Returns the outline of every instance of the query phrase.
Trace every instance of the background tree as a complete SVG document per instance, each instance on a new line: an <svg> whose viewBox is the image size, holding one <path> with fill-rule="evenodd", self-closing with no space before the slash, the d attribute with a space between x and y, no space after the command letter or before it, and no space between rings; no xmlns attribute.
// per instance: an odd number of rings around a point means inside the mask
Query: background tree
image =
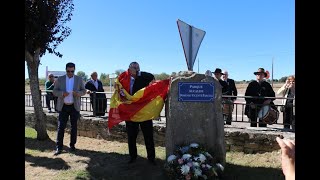
<svg viewBox="0 0 320 180"><path fill-rule="evenodd" d="M82 71L78 71L77 74L79 76L85 81L89 80L88 79L88 75L84 74L86 73Z"/></svg>
<svg viewBox="0 0 320 180"><path fill-rule="evenodd" d="M279 82L285 82L287 78L287 76L281 78L280 77Z"/></svg>
<svg viewBox="0 0 320 180"><path fill-rule="evenodd" d="M52 53L61 58L63 55L56 51L57 46L67 37L71 34L71 29L64 24L71 20L72 12L74 8L73 0L25 0L25 60L27 64L32 100L34 107L35 116L36 122L35 129L37 132L37 140L45 140L49 138L46 129L46 118L41 103L41 97L39 85L38 70L40 62L40 58L47 52Z"/></svg>
<svg viewBox="0 0 320 180"><path fill-rule="evenodd" d="M168 79L170 75L165 73L160 73L162 74L154 74L156 80L161 80Z"/></svg>
<svg viewBox="0 0 320 180"><path fill-rule="evenodd" d="M110 82L109 84L109 75L108 75L105 73L101 73L100 77L101 83L102 81L103 86L109 86Z"/></svg>
<svg viewBox="0 0 320 180"><path fill-rule="evenodd" d="M121 74L121 73L125 71L126 70L120 69L119 69L115 71L115 73L117 76Z"/></svg>

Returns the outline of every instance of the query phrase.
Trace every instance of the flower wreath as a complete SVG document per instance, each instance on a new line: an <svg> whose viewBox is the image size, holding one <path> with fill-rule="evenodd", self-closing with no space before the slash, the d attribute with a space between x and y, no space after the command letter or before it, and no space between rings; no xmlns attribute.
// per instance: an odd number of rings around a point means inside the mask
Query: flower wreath
<svg viewBox="0 0 320 180"><path fill-rule="evenodd" d="M216 158L206 151L203 147L196 143L193 143L187 146L179 146L174 152L174 154L168 156L165 165L164 163L164 168L167 174L170 179L178 180L205 179L210 179L216 177L220 177L224 169L224 167L218 162Z"/></svg>

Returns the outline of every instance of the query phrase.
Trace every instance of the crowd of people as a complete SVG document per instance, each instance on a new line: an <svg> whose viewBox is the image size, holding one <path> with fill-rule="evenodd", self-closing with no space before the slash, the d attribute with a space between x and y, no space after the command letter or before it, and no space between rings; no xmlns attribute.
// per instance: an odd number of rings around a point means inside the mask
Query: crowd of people
<svg viewBox="0 0 320 180"><path fill-rule="evenodd" d="M284 129L290 129L290 125L295 132L295 100L294 102L295 94L295 79L293 75L287 77L286 83L276 92L283 98L280 106L276 106L273 101L276 99L275 92L270 83L266 79L268 75L264 68L260 68L255 72L252 73L256 76L256 80L251 81L248 85L244 94L246 103L244 113L248 118L250 122L250 127L267 127L267 124L273 124L278 120L279 116L279 108L283 115L283 123ZM232 119L232 113L234 109L234 103L237 98L238 92L234 80L229 78L229 74L227 70L221 70L220 68L216 68L214 72L207 70L204 75L210 76L214 75L214 76L219 82L221 86L223 96L222 101L223 117L226 122L225 124L231 125Z"/></svg>
<svg viewBox="0 0 320 180"><path fill-rule="evenodd" d="M80 97L90 93L90 101L92 106L96 112L96 116L101 116L105 115L106 105L106 98L102 83L98 78L97 72L91 72L91 79L84 83L81 77L74 74L75 70L75 64L71 62L66 64L66 75L59 77L55 82L53 74L48 75L49 80L44 84L47 91L46 102L49 112L52 112L50 101L54 99L54 111L59 113L55 152L54 155L58 155L62 153L63 149L63 142L65 129L69 118L71 125L69 151L73 152L77 151L75 145L77 141L77 125L80 115L80 106L81 102ZM259 68L256 72L252 73L257 77L255 81L250 82L245 92L246 100L245 114L249 117L251 127L266 127L266 123L256 116L263 106L267 105L277 110L273 102L274 101L275 93L272 87L265 79L267 74L264 68ZM155 156L155 151L153 135L153 122L152 119L140 122L125 121L128 140L128 145L130 158L127 162L130 164L135 162L137 158L137 151L136 140L140 128L142 131L145 143L148 159L151 164L156 165ZM127 92L131 95L135 94L139 90L147 86L155 81L155 76L148 72L141 71L138 62L131 62L126 72L119 75L119 79L120 83L125 81L129 82L129 86L125 87ZM284 116L284 128L290 128L294 114L295 79L294 76L289 76L285 84L276 93L286 98L282 101ZM281 158L283 172L287 180L295 179L295 145L294 141L277 138L276 139L281 149ZM221 86L223 95L228 95L223 99L227 102L234 102L238 93L234 80L229 78L227 69L223 71L217 67L214 72L206 71L206 75L214 76L219 82ZM229 113L225 123L231 124L231 118ZM233 103L230 103L232 106L231 110L233 110ZM259 120L257 123L257 117Z"/></svg>
<svg viewBox="0 0 320 180"><path fill-rule="evenodd" d="M295 77L292 75L288 77L285 83L276 93L283 98L280 106L276 106L273 101L275 100L275 93L270 83L266 81L267 73L263 68L259 68L256 72L252 73L256 76L256 81L251 81L248 85L245 92L245 100L246 104L244 114L248 117L251 127L267 127L267 123L271 124L277 121L279 114L279 109L283 114L283 125L284 129L291 129L295 131ZM216 68L214 72L207 70L206 75L214 76L219 82L222 88L223 102L223 117L226 125L231 125L232 121L232 113L234 109L234 103L237 98L238 93L237 88L233 79L229 78L229 74L227 70L221 70L220 68ZM102 82L98 79L98 75L95 71L91 73L91 78L85 84L86 93L90 95L90 102L92 106L94 116L104 116L107 108L107 101ZM46 103L49 113L58 112L57 105L58 97L54 95L53 91L55 84L55 82L53 74L48 74L48 79L45 83L46 97ZM263 118L267 114L269 118ZM53 101L54 107L52 107L52 99Z"/></svg>

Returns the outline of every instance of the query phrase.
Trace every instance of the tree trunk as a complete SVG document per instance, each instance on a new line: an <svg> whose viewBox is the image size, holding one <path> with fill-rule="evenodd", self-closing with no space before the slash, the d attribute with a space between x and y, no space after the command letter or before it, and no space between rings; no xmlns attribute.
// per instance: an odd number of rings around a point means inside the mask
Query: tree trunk
<svg viewBox="0 0 320 180"><path fill-rule="evenodd" d="M41 95L39 85L38 73L38 69L40 61L40 59L39 55L40 49L37 49L34 55L32 57L31 54L27 51L25 51L25 59L27 63L30 82L30 87L32 99L32 102L34 107L34 111L36 122L35 129L37 132L37 139L40 140L47 140L49 137L47 133L46 124L46 116L44 112L43 111L41 99Z"/></svg>

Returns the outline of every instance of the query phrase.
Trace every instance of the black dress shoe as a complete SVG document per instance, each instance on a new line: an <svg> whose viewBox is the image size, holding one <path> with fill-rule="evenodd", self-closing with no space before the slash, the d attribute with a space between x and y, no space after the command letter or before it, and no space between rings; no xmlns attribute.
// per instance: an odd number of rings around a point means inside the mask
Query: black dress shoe
<svg viewBox="0 0 320 180"><path fill-rule="evenodd" d="M153 165L157 165L156 161L153 159L149 160L148 161Z"/></svg>
<svg viewBox="0 0 320 180"><path fill-rule="evenodd" d="M71 147L70 148L70 152L75 152L76 150L77 149L73 146Z"/></svg>
<svg viewBox="0 0 320 180"><path fill-rule="evenodd" d="M62 153L62 150L57 149L54 154L56 156Z"/></svg>
<svg viewBox="0 0 320 180"><path fill-rule="evenodd" d="M128 162L128 164L131 164L135 162L137 160L135 158L131 158Z"/></svg>

